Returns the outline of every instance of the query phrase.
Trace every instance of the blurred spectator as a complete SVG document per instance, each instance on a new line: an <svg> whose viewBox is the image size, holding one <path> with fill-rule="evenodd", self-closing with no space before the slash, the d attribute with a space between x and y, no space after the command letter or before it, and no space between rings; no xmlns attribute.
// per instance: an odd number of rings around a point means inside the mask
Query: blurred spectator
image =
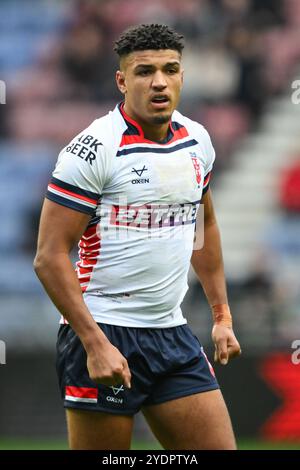
<svg viewBox="0 0 300 470"><path fill-rule="evenodd" d="M114 40L125 27L140 22L167 22L185 35L186 45L184 53L185 83L181 109L205 125L211 134L218 155L217 164L220 169L228 167L230 155L239 141L252 127L272 95L284 89L291 72L300 55L299 27L297 22L299 2L291 0L203 0L153 0L150 4L136 0L80 0L72 2L51 2L51 12L65 4L63 20L54 14L50 22L29 11L23 24L19 18L15 25L14 35L24 41L24 31L32 40L32 31L35 31L34 41L25 41L28 60L26 67L17 69L10 80L10 105L0 106L0 136L23 142L47 142L61 147L94 119L104 114L122 98L115 84L114 76L118 63L112 49ZM10 45L10 28L3 28L0 56L11 58L10 49L2 45ZM13 18L10 8L14 11L10 2L0 3L3 9L7 8L7 18ZM293 184L289 183L284 191L284 205L292 190ZM32 47L39 43L38 54L32 54ZM43 32L43 20L46 24L47 34Z"/></svg>
<svg viewBox="0 0 300 470"><path fill-rule="evenodd" d="M251 26L241 23L237 23L232 25L228 32L227 39L227 44L229 49L235 57L239 67L239 80L233 98L247 107L252 114L252 117L255 118L259 116L262 110L263 105L267 98L267 88L262 71L264 64L263 52L260 34L254 30Z"/></svg>
<svg viewBox="0 0 300 470"><path fill-rule="evenodd" d="M113 68L115 61L113 61L113 53L107 54L107 46L105 40L105 34L100 25L88 23L74 26L63 43L60 60L58 65L66 75L68 80L75 86L72 87L74 96L70 95L69 99L81 99L89 101L99 101L115 97L117 93L114 85Z"/></svg>
<svg viewBox="0 0 300 470"><path fill-rule="evenodd" d="M125 3L120 0L80 0L67 4L64 29L52 36L48 35L46 45L40 48L39 60L15 76L12 88L11 111L8 115L6 128L19 140L50 140L60 143L65 142L85 124L122 98L115 85L114 74L118 65L112 49L113 41L125 27L138 22L168 22L186 36L186 47L184 52L185 82L182 104L183 111L187 107L192 108L191 116L202 117L222 153L222 158L228 158L234 146L260 115L265 103L273 94L282 90L292 68L300 54L299 34L294 25L285 32L285 24L295 24L290 12L294 7L292 0L286 0L284 9L280 1L233 0L153 0L150 4L136 0L129 0ZM224 108L227 108L226 126L221 133L219 122L223 122ZM241 122L234 133L238 114ZM61 126L62 117L66 125Z"/></svg>
<svg viewBox="0 0 300 470"><path fill-rule="evenodd" d="M2 104L0 104L0 138L6 135L7 135L7 131L5 115L6 106Z"/></svg>

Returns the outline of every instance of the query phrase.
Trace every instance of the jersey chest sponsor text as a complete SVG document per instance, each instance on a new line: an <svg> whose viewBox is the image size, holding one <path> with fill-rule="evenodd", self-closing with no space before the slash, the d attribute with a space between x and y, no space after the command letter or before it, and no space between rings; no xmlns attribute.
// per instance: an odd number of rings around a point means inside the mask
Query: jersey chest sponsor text
<svg viewBox="0 0 300 470"><path fill-rule="evenodd" d="M183 225L188 224L193 224L196 220L197 211L200 201L195 201L197 202L178 204L148 204L139 206L131 205L124 206L114 205L111 207L110 218L110 224L117 226L127 226L145 228L158 228Z"/></svg>

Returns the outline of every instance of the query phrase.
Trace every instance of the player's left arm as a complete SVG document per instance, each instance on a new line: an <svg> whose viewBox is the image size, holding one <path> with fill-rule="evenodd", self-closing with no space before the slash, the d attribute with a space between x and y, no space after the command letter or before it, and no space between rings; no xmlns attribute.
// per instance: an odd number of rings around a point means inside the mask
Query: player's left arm
<svg viewBox="0 0 300 470"><path fill-rule="evenodd" d="M212 332L212 338L216 348L215 355L215 361L226 364L230 358L237 356L241 353L241 349L232 329L232 322L228 302L221 245L220 234L216 218L211 195L211 191L209 188L202 199L201 203L204 204L204 245L202 249L198 250L194 250L191 260L192 265L201 283L210 306L211 306L214 322Z"/></svg>

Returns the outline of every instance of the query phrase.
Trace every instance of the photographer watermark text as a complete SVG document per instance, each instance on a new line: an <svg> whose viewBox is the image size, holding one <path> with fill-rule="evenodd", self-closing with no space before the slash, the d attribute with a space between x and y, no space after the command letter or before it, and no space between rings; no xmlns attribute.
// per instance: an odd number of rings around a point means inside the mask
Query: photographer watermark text
<svg viewBox="0 0 300 470"><path fill-rule="evenodd" d="M0 80L0 104L6 104L6 85L4 81Z"/></svg>
<svg viewBox="0 0 300 470"><path fill-rule="evenodd" d="M291 346L292 349L296 349L295 350L292 354L291 359L293 364L295 365L299 365L300 363L300 339L296 340L294 340Z"/></svg>
<svg viewBox="0 0 300 470"><path fill-rule="evenodd" d="M6 346L5 342L0 340L0 365L2 365L6 364Z"/></svg>
<svg viewBox="0 0 300 470"><path fill-rule="evenodd" d="M291 98L292 103L298 105L300 104L300 81L299 79L293 81L291 86L295 91L292 93Z"/></svg>

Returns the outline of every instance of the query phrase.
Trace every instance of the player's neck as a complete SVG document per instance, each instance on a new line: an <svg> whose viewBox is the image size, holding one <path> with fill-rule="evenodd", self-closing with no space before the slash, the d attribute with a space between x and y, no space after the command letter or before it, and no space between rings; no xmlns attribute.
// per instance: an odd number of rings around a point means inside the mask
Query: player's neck
<svg viewBox="0 0 300 470"><path fill-rule="evenodd" d="M125 102L123 109L127 116L137 123L141 128L146 139L156 142L159 142L164 140L167 138L170 125L170 121L162 124L150 124L138 118L128 107Z"/></svg>
<svg viewBox="0 0 300 470"><path fill-rule="evenodd" d="M148 125L143 123L139 123L143 130L144 136L147 139L155 142L159 142L164 140L167 138L169 126L171 126L170 125L169 121L168 123L156 125Z"/></svg>

